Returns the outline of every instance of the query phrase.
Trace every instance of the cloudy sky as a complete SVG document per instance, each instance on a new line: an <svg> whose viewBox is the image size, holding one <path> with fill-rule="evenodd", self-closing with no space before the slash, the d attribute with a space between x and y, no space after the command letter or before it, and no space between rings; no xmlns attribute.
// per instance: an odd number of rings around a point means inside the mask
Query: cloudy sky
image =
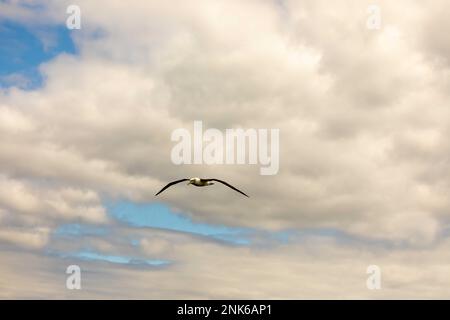
<svg viewBox="0 0 450 320"><path fill-rule="evenodd" d="M0 298L157 298L372 298L450 298L450 145L447 138L450 134L450 7L445 0L428 2L410 0L384 1L216 0L180 1L0 0ZM171 133L178 128L192 130L194 120L202 120L205 128L280 128L280 169L277 175L262 176L257 165L173 165ZM218 177L229 181L251 195L248 199L221 185L201 189L179 185L155 198L154 194L169 181L190 176ZM66 289L66 267L76 264L81 268L81 290ZM81 9L81 29L68 30L66 8L73 3ZM381 269L381 290L369 290L366 284L370 264ZM372 24L374 3L380 11L380 25L374 29Z"/></svg>

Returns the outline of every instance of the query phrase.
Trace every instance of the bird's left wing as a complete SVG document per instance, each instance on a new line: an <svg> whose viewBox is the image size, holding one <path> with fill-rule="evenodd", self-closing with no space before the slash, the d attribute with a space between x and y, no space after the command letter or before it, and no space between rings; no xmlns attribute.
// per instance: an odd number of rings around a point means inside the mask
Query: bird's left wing
<svg viewBox="0 0 450 320"><path fill-rule="evenodd" d="M188 181L190 179L181 179L179 180L178 180L171 182L164 187L156 194L154 195L156 196L161 193L168 188L173 185L184 181Z"/></svg>
<svg viewBox="0 0 450 320"><path fill-rule="evenodd" d="M206 179L204 180L212 181L216 181L223 184L236 191L247 197L249 197L248 195L231 185L226 182L222 180L216 179Z"/></svg>

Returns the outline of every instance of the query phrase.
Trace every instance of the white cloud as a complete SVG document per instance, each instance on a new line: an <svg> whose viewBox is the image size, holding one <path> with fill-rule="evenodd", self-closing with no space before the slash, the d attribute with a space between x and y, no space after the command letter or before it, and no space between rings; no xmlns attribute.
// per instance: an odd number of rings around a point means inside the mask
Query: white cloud
<svg viewBox="0 0 450 320"><path fill-rule="evenodd" d="M214 192L198 193L189 189L172 190L162 200L201 219L231 224L275 228L314 226L335 228L395 240L432 241L439 231L444 202L438 207L404 194L405 189L427 188L429 194L445 193L446 187L421 178L429 167L429 156L443 163L447 153L440 151L446 143L440 138L448 129L445 104L437 105L422 118L424 106L417 99L432 104L449 100L434 85L442 76L418 45L422 43L415 23L434 10L419 12L411 8L411 19L396 20L398 7L387 3L381 4L386 15L383 28L378 32L367 30L364 23L365 9L360 3L349 1L344 11L331 4L286 2L284 14L273 2L228 2L198 2L182 9L162 4L115 4L104 8L91 2L80 2L87 30L73 33L82 50L79 59L63 56L41 67L47 78L46 87L35 92L13 91L3 99L4 111L11 121L22 121L22 126L4 126L9 137L3 141L0 162L11 172L18 172L21 176L51 179L79 188L89 188L115 196L151 201L155 190L168 180L187 175L221 175L249 192L252 198L245 202L237 200L234 194L219 191L228 201L222 203ZM261 177L253 167L176 167L170 163L170 131L180 127L190 128L195 119L203 120L208 126L226 127L275 127L281 130L281 170L277 177ZM103 29L104 37L89 38L90 30ZM414 222L405 223L409 212L414 212ZM56 4L49 12L53 15L63 4ZM128 35L137 29L142 29L135 38ZM241 18L248 22L236 28ZM441 164L443 177L447 167ZM408 159L401 156L408 151Z"/></svg>
<svg viewBox="0 0 450 320"><path fill-rule="evenodd" d="M8 228L0 228L0 241L4 241L8 243L11 243L20 247L31 249L40 249L44 247L47 243L50 230L47 228L36 228L32 229L24 228L20 229Z"/></svg>

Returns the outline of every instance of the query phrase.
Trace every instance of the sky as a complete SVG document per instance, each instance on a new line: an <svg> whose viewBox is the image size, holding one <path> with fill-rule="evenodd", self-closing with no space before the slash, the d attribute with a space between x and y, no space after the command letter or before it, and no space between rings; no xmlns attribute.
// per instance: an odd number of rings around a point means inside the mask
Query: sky
<svg viewBox="0 0 450 320"><path fill-rule="evenodd" d="M450 39L445 33L450 27L448 2L439 0L428 3L411 0L386 1L228 0L173 2L168 1L2 0L0 10L0 299L82 299L341 299L450 298L450 150L447 138L450 134ZM280 129L279 170L276 175L261 175L258 164L175 165L171 160L172 132L180 127L192 131L194 121L202 121L205 128ZM155 193L170 181L193 176L220 178L249 193L248 199L221 184L199 189L180 183L156 197ZM81 290L66 288L67 267L75 264L81 269ZM68 5L78 5L81 15L81 29L68 29ZM367 286L370 265L380 269L380 287L374 290ZM374 29L371 25L373 3L379 10L379 25Z"/></svg>

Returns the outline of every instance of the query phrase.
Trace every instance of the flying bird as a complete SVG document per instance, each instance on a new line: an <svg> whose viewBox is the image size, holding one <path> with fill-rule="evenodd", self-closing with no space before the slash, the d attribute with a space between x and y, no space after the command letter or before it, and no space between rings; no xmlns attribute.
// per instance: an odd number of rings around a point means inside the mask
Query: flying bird
<svg viewBox="0 0 450 320"><path fill-rule="evenodd" d="M233 186L222 180L211 178L213 179L203 179L196 177L188 179L187 178L174 181L170 182L157 193L154 195L156 196L163 192L165 190L173 185L180 183L180 182L189 181L187 185L193 184L192 185L199 187L209 186L214 184L214 181L217 182L221 183L238 192L247 197L249 197L248 195L243 192L239 190Z"/></svg>

